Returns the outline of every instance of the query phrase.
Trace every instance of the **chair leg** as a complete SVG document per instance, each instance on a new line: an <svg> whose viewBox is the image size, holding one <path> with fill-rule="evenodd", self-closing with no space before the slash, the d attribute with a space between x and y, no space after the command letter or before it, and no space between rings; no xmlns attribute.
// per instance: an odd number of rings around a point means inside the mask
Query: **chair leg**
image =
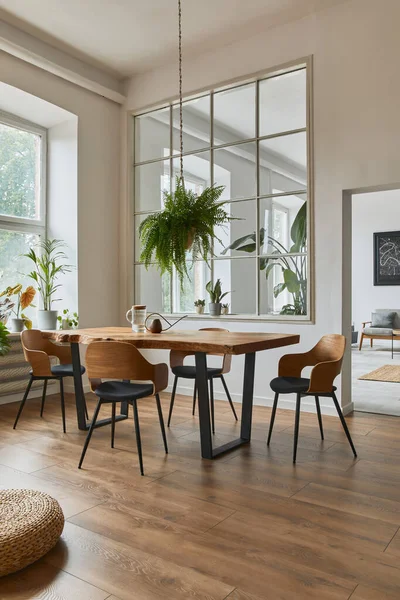
<svg viewBox="0 0 400 600"><path fill-rule="evenodd" d="M86 400L85 401L84 405L85 415L86 419L89 420L89 416L87 407Z"/></svg>
<svg viewBox="0 0 400 600"><path fill-rule="evenodd" d="M226 394L232 411L234 416L235 420L238 421L238 419L230 394L223 375L221 375L221 380Z"/></svg>
<svg viewBox="0 0 400 600"><path fill-rule="evenodd" d="M178 376L175 376L174 382L173 384L173 388L171 396L170 406L169 410L168 421L167 425L170 426L175 397L177 384L178 380Z"/></svg>
<svg viewBox="0 0 400 600"><path fill-rule="evenodd" d="M33 381L33 377L31 375L26 389L20 406L13 427L13 429L15 429L18 422L23 409L26 401Z"/></svg>
<svg viewBox="0 0 400 600"><path fill-rule="evenodd" d="M352 439L342 412L336 396L334 392L332 394L332 398L344 430L354 455L354 457L357 457L357 455Z"/></svg>
<svg viewBox="0 0 400 600"><path fill-rule="evenodd" d="M270 424L268 436L267 441L267 446L269 446L272 434L275 419L278 402L279 397L279 393L275 393L275 396L272 410Z"/></svg>
<svg viewBox="0 0 400 600"><path fill-rule="evenodd" d="M159 395L158 392L155 396L157 407L160 425L161 430L165 449L166 454L168 454L168 448L165 429L163 416L161 404Z"/></svg>
<svg viewBox="0 0 400 600"><path fill-rule="evenodd" d="M296 463L297 451L298 440L299 432L300 414L301 402L301 394L297 393L296 404L295 424L294 439L293 459L293 463Z"/></svg>
<svg viewBox="0 0 400 600"><path fill-rule="evenodd" d="M63 432L66 433L66 427L65 408L64 389L63 383L63 379L61 377L60 380L60 386L61 406L62 417L63 427Z"/></svg>
<svg viewBox="0 0 400 600"><path fill-rule="evenodd" d="M373 345L373 339L371 336L370 341L370 346L372 349Z"/></svg>
<svg viewBox="0 0 400 600"><path fill-rule="evenodd" d="M215 434L215 420L214 401L214 397L213 380L214 379L210 378L210 403L211 415L212 433Z"/></svg>
<svg viewBox="0 0 400 600"><path fill-rule="evenodd" d="M115 430L115 426L116 408L116 404L114 401L112 404L112 408L111 427L111 448L114 448Z"/></svg>
<svg viewBox="0 0 400 600"><path fill-rule="evenodd" d="M193 398L192 415L193 417L195 414L195 408L196 404L197 388L196 382L195 380L194 387Z"/></svg>
<svg viewBox="0 0 400 600"><path fill-rule="evenodd" d="M324 440L324 434L323 430L322 417L320 407L319 397L317 396L315 396L316 407L318 418L319 426L321 435L321 439Z"/></svg>
<svg viewBox="0 0 400 600"><path fill-rule="evenodd" d="M102 402L100 398L96 406L92 420L90 426L85 442L84 446L79 463L78 468L80 469L82 465L92 434L94 430L97 419L100 409Z"/></svg>
<svg viewBox="0 0 400 600"><path fill-rule="evenodd" d="M42 396L41 408L40 413L40 417L43 417L43 414L45 402L46 397L47 385L47 379L45 379L44 382Z"/></svg>
<svg viewBox="0 0 400 600"><path fill-rule="evenodd" d="M132 401L134 416L135 429L137 446L139 460L140 470L142 477L144 474L143 466L142 451L141 438L140 434L139 419L136 400Z"/></svg>
<svg viewBox="0 0 400 600"><path fill-rule="evenodd" d="M364 335L365 334L361 333L359 347L359 351L361 351L363 343Z"/></svg>

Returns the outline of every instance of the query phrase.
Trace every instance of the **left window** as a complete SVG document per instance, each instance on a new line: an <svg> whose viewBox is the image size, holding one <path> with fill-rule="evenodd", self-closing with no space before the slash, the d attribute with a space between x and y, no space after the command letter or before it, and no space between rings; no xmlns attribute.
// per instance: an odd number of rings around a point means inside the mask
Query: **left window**
<svg viewBox="0 0 400 600"><path fill-rule="evenodd" d="M30 260L22 256L46 233L46 152L47 142L45 129L17 117L0 112L0 291L21 282L24 287L32 283L27 274L31 269ZM26 312L34 312L28 308Z"/></svg>

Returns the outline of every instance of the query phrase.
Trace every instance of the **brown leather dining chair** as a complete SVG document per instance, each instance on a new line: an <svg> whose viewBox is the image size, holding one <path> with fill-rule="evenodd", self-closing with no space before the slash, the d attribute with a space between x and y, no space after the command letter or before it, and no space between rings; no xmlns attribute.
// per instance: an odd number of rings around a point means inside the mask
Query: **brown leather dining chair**
<svg viewBox="0 0 400 600"><path fill-rule="evenodd" d="M117 403L127 403L133 406L134 421L139 462L141 475L144 475L143 467L142 450L137 401L154 396L156 401L159 419L165 450L168 454L168 449L159 392L163 391L168 385L168 366L164 364L158 364L154 365L146 360L135 346L129 343L120 341L99 341L88 344L86 355L86 367L92 390L98 398L97 404L80 459L79 468L81 468L91 437L95 428L100 409L103 404L111 404L112 413L111 424L111 447L114 448L116 408Z"/></svg>
<svg viewBox="0 0 400 600"><path fill-rule="evenodd" d="M319 397L331 397L333 402L355 458L357 454L352 439L335 393L337 389L333 384L336 377L340 374L346 343L345 336L337 334L324 335L317 344L309 352L298 354L289 354L282 357L279 362L278 377L272 380L270 385L275 394L267 442L269 446L271 438L278 403L279 395L296 393L296 403L293 460L294 464L296 461L300 416L301 398L307 396L314 396L320 429L321 439L324 439L322 417L320 408ZM313 366L309 379L301 377L303 369L308 366Z"/></svg>
<svg viewBox="0 0 400 600"><path fill-rule="evenodd" d="M70 345L58 345L44 338L43 338L41 330L24 330L21 334L21 339L25 360L31 365L30 378L17 414L13 428L15 429L19 420L27 399L33 382L42 379L44 383L42 397L40 416L43 416L44 407L47 389L47 384L49 380L58 380L60 387L61 405L63 428L63 432L66 433L64 392L63 377L73 377L73 371ZM60 364L51 364L50 357L56 357ZM81 366L81 373L85 373L85 368ZM85 404L86 418L87 416L87 409Z"/></svg>
<svg viewBox="0 0 400 600"><path fill-rule="evenodd" d="M170 355L170 365L172 372L175 375L171 397L168 420L168 428L170 425L178 380L179 378L190 379L194 380L194 387L192 413L194 415L195 411L197 391L196 384L196 367L193 365L185 365L183 364L186 357L194 355L194 352L187 352L171 350ZM213 434L215 431L214 400L214 391L213 380L219 378L222 383L235 419L238 420L236 412L225 380L224 375L230 372L232 356L230 355L212 354L216 356L223 356L221 367L208 367L207 372L210 388L210 403L212 427ZM204 328L198 331L228 332L228 329L218 328Z"/></svg>

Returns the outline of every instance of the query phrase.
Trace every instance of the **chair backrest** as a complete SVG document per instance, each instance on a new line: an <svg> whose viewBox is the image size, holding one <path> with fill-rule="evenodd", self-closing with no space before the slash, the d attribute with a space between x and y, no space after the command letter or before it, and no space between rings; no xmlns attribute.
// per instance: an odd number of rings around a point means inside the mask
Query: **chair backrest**
<svg viewBox="0 0 400 600"><path fill-rule="evenodd" d="M85 359L87 372L93 391L100 384L102 379L130 380L139 381L152 381L154 388L154 393L161 391L167 387L168 383L168 368L166 364L162 364L154 365L145 359L136 347L128 342L118 341L95 341L88 345Z"/></svg>
<svg viewBox="0 0 400 600"><path fill-rule="evenodd" d="M184 359L188 356L192 356L196 353L192 352L188 352L172 350L170 352L170 367L181 366L183 365ZM222 373L225 374L229 372L231 368L232 355L220 353L210 353L210 355L217 356L223 356ZM198 331L228 332L230 331L224 328L216 328L210 327L208 328L202 328Z"/></svg>
<svg viewBox="0 0 400 600"><path fill-rule="evenodd" d="M310 354L315 360L315 364L328 361L340 361L340 367L341 367L346 345L346 337L340 334L327 334L321 338L317 344L310 350Z"/></svg>
<svg viewBox="0 0 400 600"><path fill-rule="evenodd" d="M43 337L41 330L31 329L33 330L24 330L21 334L21 341L25 359L32 366L32 374L37 377L44 376L48 377L52 375L50 361L50 357L57 357L61 364L69 364L72 362L70 346L68 345L64 346L58 345Z"/></svg>

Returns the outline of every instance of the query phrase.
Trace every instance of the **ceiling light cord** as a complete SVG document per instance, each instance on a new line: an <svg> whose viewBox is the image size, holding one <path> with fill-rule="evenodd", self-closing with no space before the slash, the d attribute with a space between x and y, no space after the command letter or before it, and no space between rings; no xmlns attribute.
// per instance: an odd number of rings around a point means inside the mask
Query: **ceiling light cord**
<svg viewBox="0 0 400 600"><path fill-rule="evenodd" d="M178 0L178 16L179 38L179 107L180 129L180 181L184 186L183 152L183 108L182 85L182 13L181 0Z"/></svg>

